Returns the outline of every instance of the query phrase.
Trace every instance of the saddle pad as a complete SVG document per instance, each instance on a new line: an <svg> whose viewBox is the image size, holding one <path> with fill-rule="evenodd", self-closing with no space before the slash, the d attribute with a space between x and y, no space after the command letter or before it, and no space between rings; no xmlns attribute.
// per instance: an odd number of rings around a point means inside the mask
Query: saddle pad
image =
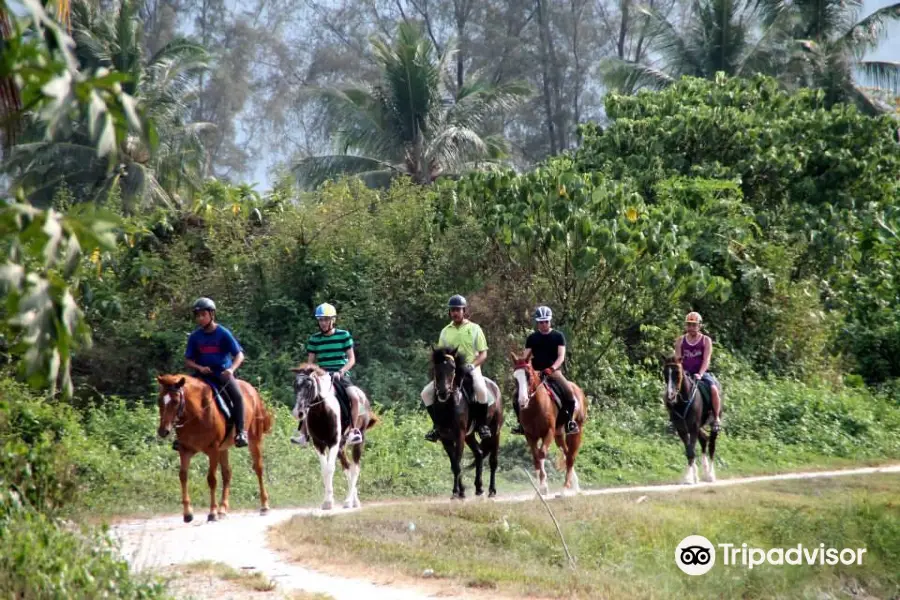
<svg viewBox="0 0 900 600"><path fill-rule="evenodd" d="M553 400L556 404L558 408L562 409L562 402L557 381L551 380L544 380L544 385ZM574 409L577 413L579 406L579 401L577 396L573 394L574 404Z"/></svg>
<svg viewBox="0 0 900 600"><path fill-rule="evenodd" d="M230 407L221 394L217 386L213 381L204 378L203 380L210 388L212 390L216 405L221 414L223 415L229 425L232 423L231 418L232 420Z"/></svg>

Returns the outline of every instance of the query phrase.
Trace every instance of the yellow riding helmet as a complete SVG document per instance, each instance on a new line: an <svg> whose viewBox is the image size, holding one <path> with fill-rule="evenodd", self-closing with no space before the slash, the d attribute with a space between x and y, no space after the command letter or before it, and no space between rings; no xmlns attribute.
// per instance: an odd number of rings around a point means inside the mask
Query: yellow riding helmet
<svg viewBox="0 0 900 600"><path fill-rule="evenodd" d="M691 311L693 312L688 313L685 320L685 323L691 323L702 324L702 319L701 315L697 312Z"/></svg>
<svg viewBox="0 0 900 600"><path fill-rule="evenodd" d="M335 307L328 303L324 303L315 308L315 318L336 317L337 313Z"/></svg>

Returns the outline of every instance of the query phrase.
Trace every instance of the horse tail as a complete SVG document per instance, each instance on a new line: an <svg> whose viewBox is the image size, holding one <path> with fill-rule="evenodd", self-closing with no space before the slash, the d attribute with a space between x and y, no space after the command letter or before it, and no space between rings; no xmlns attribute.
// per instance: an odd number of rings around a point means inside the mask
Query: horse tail
<svg viewBox="0 0 900 600"><path fill-rule="evenodd" d="M263 422L262 433L267 435L271 431L274 421L274 417L271 411L267 406L261 405L263 410Z"/></svg>
<svg viewBox="0 0 900 600"><path fill-rule="evenodd" d="M370 411L369 414L368 424L366 426L366 430L370 429L378 423L379 423L379 420L375 413Z"/></svg>

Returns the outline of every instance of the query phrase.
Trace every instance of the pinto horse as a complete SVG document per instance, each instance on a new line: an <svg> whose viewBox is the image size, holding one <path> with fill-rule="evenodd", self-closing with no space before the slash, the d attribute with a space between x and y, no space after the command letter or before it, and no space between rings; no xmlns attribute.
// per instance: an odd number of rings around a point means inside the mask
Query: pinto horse
<svg viewBox="0 0 900 600"><path fill-rule="evenodd" d="M540 493L546 495L549 491L544 463L553 437L565 460L566 474L563 493L580 491L579 480L574 468L574 464L583 439L584 423L587 418L587 404L582 388L569 381L573 395L577 401L573 419L579 424L579 433L565 434L563 426L555 427L559 408L551 397L548 385L538 374L527 359L511 351L511 357L513 364L513 376L516 382L518 404L520 409L519 418L531 451Z"/></svg>
<svg viewBox="0 0 900 600"><path fill-rule="evenodd" d="M290 370L295 373L294 385L295 399L293 414L297 419L304 412L310 438L320 460L325 496L321 509L330 510L334 505L333 477L338 456L348 481L348 492L343 508L360 508L357 485L360 472L360 463L365 440L365 432L378 422L367 397L358 387L352 386L359 401L359 423L350 424L358 426L363 435L363 442L352 446L352 465L344 453L345 435L350 429L342 430L340 409L331 375L313 364L304 363Z"/></svg>
<svg viewBox="0 0 900 600"><path fill-rule="evenodd" d="M232 471L229 462L229 449L233 444L234 431L217 407L213 392L209 385L201 379L185 375L165 374L156 377L159 385L158 402L160 420L157 433L162 438L166 438L174 427L176 433L180 463L179 477L181 485L184 523L191 523L193 516L187 483L191 458L198 452L204 452L209 458L207 480L210 490L210 511L207 520L212 521L225 517L228 510ZM238 380L243 398L245 423L248 435L249 449L259 484L262 515L269 511L268 497L263 480L262 444L264 435L271 431L273 416L265 406L257 391L246 381ZM216 504L216 467L221 467L223 485L220 505Z"/></svg>
<svg viewBox="0 0 900 600"><path fill-rule="evenodd" d="M705 405L697 383L689 377L685 377L682 365L675 357L669 357L663 369L663 378L665 382L664 402L669 414L670 419L684 445L688 464L683 483L690 485L698 483L695 455L696 441L700 440L703 468L703 480L711 482L716 480L714 464L714 457L718 432L713 431L708 435L701 427L713 417L711 407Z"/></svg>
<svg viewBox="0 0 900 600"><path fill-rule="evenodd" d="M493 404L488 407L487 423L492 436L477 442L474 431L475 421L469 417L469 405L463 395L463 385L467 385L466 391L474 402L474 396L464 357L455 348L445 347L432 348L431 372L435 387L436 401L434 405L435 422L444 448L450 460L454 483L451 499L465 499L465 489L461 475L462 455L467 444L474 455L476 497L484 495L482 477L484 456L488 455L490 468L489 497L496 497L496 481L501 427L503 422L502 402L499 387L492 380L485 378L488 391L493 397Z"/></svg>

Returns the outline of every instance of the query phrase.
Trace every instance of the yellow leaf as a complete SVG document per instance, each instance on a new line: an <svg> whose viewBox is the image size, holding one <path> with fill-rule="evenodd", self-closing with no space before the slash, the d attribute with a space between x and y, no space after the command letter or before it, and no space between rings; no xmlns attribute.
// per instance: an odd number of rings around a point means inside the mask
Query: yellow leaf
<svg viewBox="0 0 900 600"><path fill-rule="evenodd" d="M559 187L559 195L562 197L567 197L567 191L565 186L564 184Z"/></svg>
<svg viewBox="0 0 900 600"><path fill-rule="evenodd" d="M638 219L639 215L638 210L633 207L629 207L625 213L626 217L629 221L633 223Z"/></svg>
<svg viewBox="0 0 900 600"><path fill-rule="evenodd" d="M239 213L241 209L239 204L233 204L232 209L233 215L235 215L235 216Z"/></svg>

